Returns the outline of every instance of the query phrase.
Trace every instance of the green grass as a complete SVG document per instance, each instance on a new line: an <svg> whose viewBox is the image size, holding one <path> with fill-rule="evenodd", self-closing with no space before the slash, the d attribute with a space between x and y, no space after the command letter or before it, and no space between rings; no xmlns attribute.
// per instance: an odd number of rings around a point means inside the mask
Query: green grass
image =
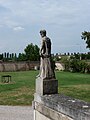
<svg viewBox="0 0 90 120"><path fill-rule="evenodd" d="M58 80L59 84L59 93L61 93L69 96L72 97L83 100L89 102L90 102L90 75L88 74L75 73L65 72L57 72L56 74L57 78L59 81Z"/></svg>
<svg viewBox="0 0 90 120"><path fill-rule="evenodd" d="M38 73L38 71L24 71L22 72L0 72L0 76L10 74L9 75L13 76L12 77L12 82L8 84L7 84L0 82L0 105L31 105L35 91L35 77ZM58 90L59 88L59 93L63 94L76 98L90 102L90 75L88 74L73 73L65 72L61 72L57 71L56 73L56 77L58 80L59 85ZM1 81L1 77L0 77L0 81Z"/></svg>
<svg viewBox="0 0 90 120"><path fill-rule="evenodd" d="M35 71L29 71L25 72L6 72L0 73L0 76L8 74L12 76L12 82L9 84L5 84L1 83L0 86L0 104L5 105L31 105L31 102L33 99L34 90L35 86L35 77L37 74L37 72Z"/></svg>

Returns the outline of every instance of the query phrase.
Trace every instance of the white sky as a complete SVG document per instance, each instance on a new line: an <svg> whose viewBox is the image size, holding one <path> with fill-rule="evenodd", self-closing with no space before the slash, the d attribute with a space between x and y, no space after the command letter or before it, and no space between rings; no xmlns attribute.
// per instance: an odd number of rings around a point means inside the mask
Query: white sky
<svg viewBox="0 0 90 120"><path fill-rule="evenodd" d="M90 0L0 0L0 53L9 52L19 53L20 52L22 53L27 45L31 43L36 44L40 47L40 37L39 32L42 28L47 30L47 36L51 37L52 43L52 53L56 53L73 52L86 52L90 51L89 49L86 49L86 45L84 40L81 39L81 33L86 30L86 31L90 31Z"/></svg>

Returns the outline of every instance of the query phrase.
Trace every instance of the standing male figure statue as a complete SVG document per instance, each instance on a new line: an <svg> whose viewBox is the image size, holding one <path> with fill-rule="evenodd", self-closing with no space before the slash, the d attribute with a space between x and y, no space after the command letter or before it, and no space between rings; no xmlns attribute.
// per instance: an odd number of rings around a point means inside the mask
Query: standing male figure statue
<svg viewBox="0 0 90 120"><path fill-rule="evenodd" d="M46 30L41 30L40 33L42 39L41 43L40 54L41 59L40 57L40 70L39 77L43 79L43 80L46 79L51 79L55 78L55 76L54 69L52 64L53 64L51 61L51 42L50 37L49 39L46 35Z"/></svg>

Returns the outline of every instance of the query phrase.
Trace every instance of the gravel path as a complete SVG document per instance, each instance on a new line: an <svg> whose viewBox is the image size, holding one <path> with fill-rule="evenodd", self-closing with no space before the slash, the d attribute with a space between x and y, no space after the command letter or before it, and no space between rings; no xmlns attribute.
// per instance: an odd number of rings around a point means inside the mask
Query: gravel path
<svg viewBox="0 0 90 120"><path fill-rule="evenodd" d="M1 104L0 109L0 120L33 120L33 111L32 107L26 106L22 107L24 106L2 106Z"/></svg>

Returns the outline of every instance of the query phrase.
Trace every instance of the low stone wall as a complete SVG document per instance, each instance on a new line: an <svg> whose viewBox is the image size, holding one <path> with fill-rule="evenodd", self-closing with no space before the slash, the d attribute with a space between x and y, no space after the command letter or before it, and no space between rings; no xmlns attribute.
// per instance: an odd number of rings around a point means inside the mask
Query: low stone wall
<svg viewBox="0 0 90 120"><path fill-rule="evenodd" d="M70 97L58 94L48 95L41 96L36 93L34 97L33 107L34 109L34 120L90 120L90 103L89 103L75 99L71 98Z"/></svg>
<svg viewBox="0 0 90 120"><path fill-rule="evenodd" d="M13 71L26 71L30 70L35 69L35 70L39 68L39 61L32 61L26 62L28 61L20 62L4 62L0 61L0 72L10 71L8 72ZM56 65L56 69L59 70L64 70L64 65L62 63L56 62L55 65Z"/></svg>
<svg viewBox="0 0 90 120"><path fill-rule="evenodd" d="M32 61L28 62L27 61L23 62L0 62L0 72L3 72L10 71L8 72L13 71L26 71L31 70L35 68L37 66L38 69L39 65L39 61Z"/></svg>

